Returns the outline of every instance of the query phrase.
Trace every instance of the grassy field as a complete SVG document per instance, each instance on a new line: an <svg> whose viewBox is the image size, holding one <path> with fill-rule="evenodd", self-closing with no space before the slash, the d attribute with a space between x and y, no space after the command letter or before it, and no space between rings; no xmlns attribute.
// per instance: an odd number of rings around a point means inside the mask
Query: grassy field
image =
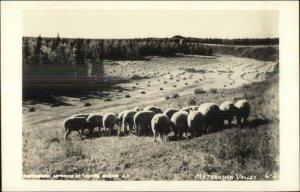
<svg viewBox="0 0 300 192"><path fill-rule="evenodd" d="M23 129L23 174L47 174L51 175L64 174L70 175L75 174L87 175L92 174L118 174L120 177L113 180L192 180L199 179L195 175L232 175L235 180L239 178L237 174L255 178L259 180L276 178L266 178L265 175L279 171L279 122L278 73L275 72L264 81L245 85L230 89L215 89L202 94L189 93L176 98L165 100L157 100L147 104L153 104L164 109L171 107L178 108L192 104L200 104L208 101L220 104L222 101L244 98L248 99L252 107L249 122L243 129L232 127L216 133L209 134L196 138L154 143L152 137L143 137L139 138L133 135L124 137L109 137L93 138L81 140L74 135L70 141L63 140L62 121L50 121L42 127L39 121L29 129Z"/></svg>

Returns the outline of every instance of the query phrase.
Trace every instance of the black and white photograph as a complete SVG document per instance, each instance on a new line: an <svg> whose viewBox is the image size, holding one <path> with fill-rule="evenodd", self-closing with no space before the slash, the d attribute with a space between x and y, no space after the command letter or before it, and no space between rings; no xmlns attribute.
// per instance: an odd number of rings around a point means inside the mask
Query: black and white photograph
<svg viewBox="0 0 300 192"><path fill-rule="evenodd" d="M152 181L192 181L201 184L210 180L218 190L218 183L239 181L246 182L256 181L280 182L285 178L282 165L288 162L280 156L284 154L282 145L283 132L289 128L299 134L299 124L280 118L289 111L281 108L283 99L299 95L299 87L292 87L292 82L285 90L286 68L299 62L299 53L291 60L283 60L286 38L282 36L282 16L277 4L260 1L247 7L238 2L241 8L231 6L215 9L210 6L204 9L205 2L189 2L191 5L178 2L168 8L168 2L118 2L104 2L94 2L95 6L78 2L59 2L57 6L48 6L54 2L34 3L32 7L19 8L19 38L17 42L19 61L12 65L18 65L19 71L18 75L19 87L9 89L19 89L18 119L11 117L10 121L19 122L18 126L5 127L5 129L15 129L20 137L18 143L20 151L20 175L14 175L24 182L30 182L65 180L62 182L95 182L99 184L110 181L119 182ZM299 103L289 103L290 108L299 107ZM298 77L290 73L291 79L299 81ZM290 109L297 119L297 110ZM299 179L299 173L291 181ZM299 169L299 165L294 164L295 170ZM300 145L294 140L295 148ZM9 2L3 7L9 9ZM189 190L188 185L181 189ZM299 185L295 183L289 189ZM295 69L300 66L291 66ZM291 152L284 148L286 153Z"/></svg>

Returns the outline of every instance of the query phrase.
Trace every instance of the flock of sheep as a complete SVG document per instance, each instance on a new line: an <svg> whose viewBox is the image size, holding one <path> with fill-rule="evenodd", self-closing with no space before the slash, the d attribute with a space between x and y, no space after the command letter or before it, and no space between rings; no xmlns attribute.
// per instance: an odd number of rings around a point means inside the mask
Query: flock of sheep
<svg viewBox="0 0 300 192"><path fill-rule="evenodd" d="M234 118L236 118L237 126L239 126L246 121L250 113L250 103L246 100L240 100L235 103L228 101L224 102L219 106L214 103L205 103L198 106L191 106L180 109L176 109L172 108L168 109L163 112L160 108L152 106L148 106L141 110L138 106L130 110L126 110L118 114L113 113L101 114L78 114L70 116L64 123L65 135L65 139L67 139L69 134L73 131L77 131L82 139L85 129L88 129L89 134L93 134L94 129L98 127L100 133L102 128L109 131L112 136L115 125L117 125L118 135L127 135L130 133L134 133L138 136L149 136L154 135L154 142L158 134L163 141L163 136L173 132L175 138L183 136L184 132L186 137L188 132L193 136L200 136L205 133L220 131L223 127L226 120L230 126Z"/></svg>

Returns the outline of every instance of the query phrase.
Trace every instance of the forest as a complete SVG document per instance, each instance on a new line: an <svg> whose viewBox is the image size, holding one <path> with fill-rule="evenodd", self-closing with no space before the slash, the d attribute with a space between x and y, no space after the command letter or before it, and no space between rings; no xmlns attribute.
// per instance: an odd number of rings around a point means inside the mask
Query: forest
<svg viewBox="0 0 300 192"><path fill-rule="evenodd" d="M153 38L141 39L98 39L100 40L92 39L71 39L56 37L58 38L43 38L40 36L36 38L27 37L23 38L23 65L84 65L88 60L99 61L104 59L113 60L133 60L142 59L146 56L173 56L177 53L192 54L209 55L213 54L212 49L206 47L200 43L192 43L183 39L179 40L175 38L171 39L166 38L164 39Z"/></svg>
<svg viewBox="0 0 300 192"><path fill-rule="evenodd" d="M23 37L23 65L27 66L34 65L53 65L57 66L62 65L85 65L89 60L95 62L106 59L111 60L135 60L142 59L147 56L173 56L177 53L188 54L212 55L214 50L205 44L243 45L274 45L279 43L279 38L255 39L226 39L196 38L184 37L177 35L171 38L146 38L124 39L83 39L79 38L75 39L69 38L60 38L59 33L56 38L42 37L41 35L36 38L32 37Z"/></svg>

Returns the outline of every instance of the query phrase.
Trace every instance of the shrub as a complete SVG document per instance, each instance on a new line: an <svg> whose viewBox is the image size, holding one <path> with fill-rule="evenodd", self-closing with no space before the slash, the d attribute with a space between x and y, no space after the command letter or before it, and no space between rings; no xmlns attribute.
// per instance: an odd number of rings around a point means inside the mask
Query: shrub
<svg viewBox="0 0 300 192"><path fill-rule="evenodd" d="M126 95L125 98L130 98L130 95Z"/></svg>
<svg viewBox="0 0 300 192"><path fill-rule="evenodd" d="M33 112L36 111L34 107L31 107L29 110L29 112Z"/></svg>
<svg viewBox="0 0 300 192"><path fill-rule="evenodd" d="M179 96L179 94L177 93L173 93L169 96L172 98L178 98Z"/></svg>
<svg viewBox="0 0 300 192"><path fill-rule="evenodd" d="M243 84L241 87L244 89L250 88L250 85L248 84Z"/></svg>
<svg viewBox="0 0 300 192"><path fill-rule="evenodd" d="M187 103L189 105L197 105L197 102L193 99L189 99Z"/></svg>
<svg viewBox="0 0 300 192"><path fill-rule="evenodd" d="M133 80L146 79L150 78L147 76L142 76L135 74L130 78Z"/></svg>
<svg viewBox="0 0 300 192"><path fill-rule="evenodd" d="M89 103L85 103L84 106L91 106L93 105Z"/></svg>
<svg viewBox="0 0 300 192"><path fill-rule="evenodd" d="M141 91L141 94L146 94L146 92L145 91Z"/></svg>
<svg viewBox="0 0 300 192"><path fill-rule="evenodd" d="M195 90L194 88L194 93L197 94L202 94L207 92L201 88L196 88Z"/></svg>
<svg viewBox="0 0 300 192"><path fill-rule="evenodd" d="M212 88L208 91L211 93L217 93L217 89L216 88Z"/></svg>
<svg viewBox="0 0 300 192"><path fill-rule="evenodd" d="M177 98L181 96L177 93L172 93L172 94L165 96L166 101L167 100L173 98Z"/></svg>

